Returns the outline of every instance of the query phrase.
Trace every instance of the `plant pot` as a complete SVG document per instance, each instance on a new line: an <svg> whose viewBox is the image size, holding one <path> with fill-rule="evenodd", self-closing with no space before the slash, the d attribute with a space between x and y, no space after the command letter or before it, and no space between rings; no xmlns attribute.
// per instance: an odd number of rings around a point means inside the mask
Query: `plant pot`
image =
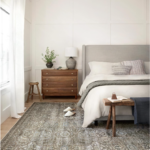
<svg viewBox="0 0 150 150"><path fill-rule="evenodd" d="M47 68L52 68L53 64L52 62L49 62L46 64Z"/></svg>

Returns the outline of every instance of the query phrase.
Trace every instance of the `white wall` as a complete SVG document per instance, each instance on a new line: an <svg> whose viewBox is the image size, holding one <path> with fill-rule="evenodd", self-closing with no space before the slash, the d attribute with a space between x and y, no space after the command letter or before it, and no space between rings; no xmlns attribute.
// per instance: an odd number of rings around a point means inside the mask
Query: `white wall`
<svg viewBox="0 0 150 150"><path fill-rule="evenodd" d="M148 17L147 22L147 44L149 44L149 52L150 50L150 0L147 0L147 19ZM150 59L150 55L149 53L149 57ZM149 68L150 70L150 65Z"/></svg>
<svg viewBox="0 0 150 150"><path fill-rule="evenodd" d="M65 47L69 46L73 46L77 47L79 51L79 55L77 59L77 67L81 75L82 66L82 46L83 44L87 45L92 44L123 45L148 44L148 9L147 5L149 0L32 0L33 5L32 10L32 61L32 79L40 82L41 78L40 72L42 68L45 68L45 64L41 58L41 53L44 53L47 46L52 50L54 49L56 53L60 55L56 59L55 67L60 66L65 66L65 62L64 51ZM81 76L80 77L80 83L81 81Z"/></svg>
<svg viewBox="0 0 150 150"><path fill-rule="evenodd" d="M27 99L27 95L29 90L29 86L31 71L32 67L31 66L31 29L32 17L31 13L32 15L31 9L32 11L32 4L31 0L26 0L25 18L25 25L24 40L24 60L25 76L25 100Z"/></svg>

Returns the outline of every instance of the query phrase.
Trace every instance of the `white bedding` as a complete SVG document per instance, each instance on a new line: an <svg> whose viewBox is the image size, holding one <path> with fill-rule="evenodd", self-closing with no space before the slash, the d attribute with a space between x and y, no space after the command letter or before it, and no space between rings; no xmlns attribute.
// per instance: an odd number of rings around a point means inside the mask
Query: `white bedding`
<svg viewBox="0 0 150 150"><path fill-rule="evenodd" d="M82 107L84 110L84 121L82 127L86 127L90 124L96 119L101 117L102 116L108 116L109 110L109 106L104 106L103 99L104 98L111 97L112 93L114 92L118 95L124 96L128 98L131 97L149 97L149 85L111 85L107 86L101 86L94 88L89 92L84 101L82 105ZM87 76L82 85L79 93L82 97L82 95L86 88L89 84L95 81L102 80L128 80L149 79L150 77L149 75L105 75L90 75L88 76ZM116 115L132 115L131 108L132 107L126 106L118 106L120 107L116 107Z"/></svg>

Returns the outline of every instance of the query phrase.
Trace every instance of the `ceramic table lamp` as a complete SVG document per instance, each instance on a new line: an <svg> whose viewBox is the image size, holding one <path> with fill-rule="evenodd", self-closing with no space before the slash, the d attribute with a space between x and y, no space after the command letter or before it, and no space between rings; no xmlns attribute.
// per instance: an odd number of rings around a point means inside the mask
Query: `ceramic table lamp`
<svg viewBox="0 0 150 150"><path fill-rule="evenodd" d="M65 51L65 56L70 58L67 60L66 61L66 65L68 69L75 69L76 65L76 60L73 59L73 57L77 57L77 49L74 47L67 47Z"/></svg>

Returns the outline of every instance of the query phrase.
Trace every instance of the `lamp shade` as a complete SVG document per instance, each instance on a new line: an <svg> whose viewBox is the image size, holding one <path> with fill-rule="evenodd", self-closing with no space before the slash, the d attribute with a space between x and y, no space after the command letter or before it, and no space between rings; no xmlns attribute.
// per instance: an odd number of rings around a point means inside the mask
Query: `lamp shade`
<svg viewBox="0 0 150 150"><path fill-rule="evenodd" d="M74 47L67 47L65 50L65 56L68 57L77 57L77 49Z"/></svg>

